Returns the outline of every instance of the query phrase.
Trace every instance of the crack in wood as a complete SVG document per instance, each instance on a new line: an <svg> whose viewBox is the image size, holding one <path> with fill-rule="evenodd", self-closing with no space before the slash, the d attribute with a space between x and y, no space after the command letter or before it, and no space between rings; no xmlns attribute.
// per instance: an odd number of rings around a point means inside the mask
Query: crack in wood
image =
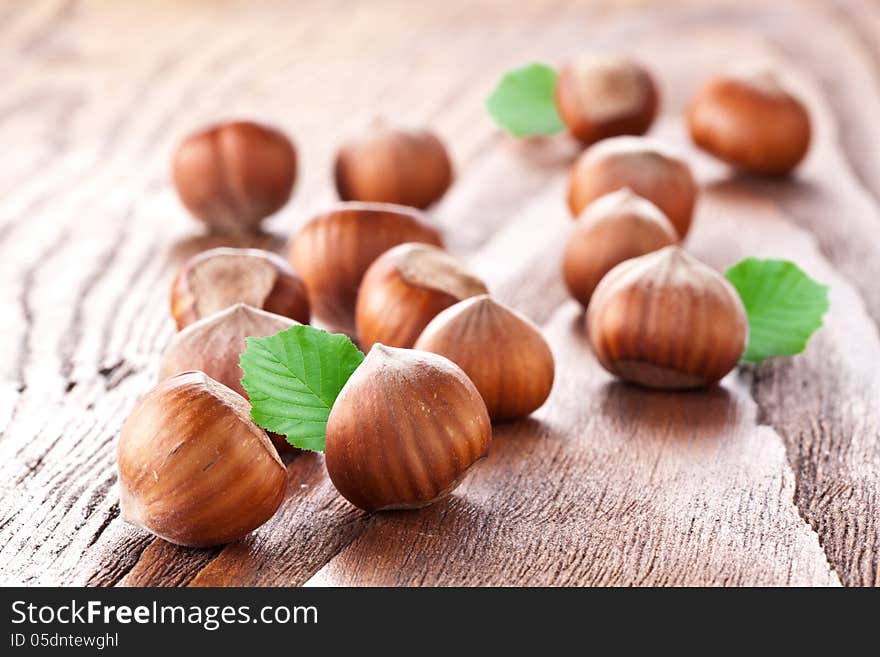
<svg viewBox="0 0 880 657"><path fill-rule="evenodd" d="M120 514L119 503L114 503L111 507L108 513L88 542L86 548L92 547L99 539L112 522L118 518Z"/></svg>
<svg viewBox="0 0 880 657"><path fill-rule="evenodd" d="M116 388L130 377L140 373L142 369L135 366L124 359L120 359L114 363L102 367L97 370L97 374L104 379L105 390L109 391Z"/></svg>

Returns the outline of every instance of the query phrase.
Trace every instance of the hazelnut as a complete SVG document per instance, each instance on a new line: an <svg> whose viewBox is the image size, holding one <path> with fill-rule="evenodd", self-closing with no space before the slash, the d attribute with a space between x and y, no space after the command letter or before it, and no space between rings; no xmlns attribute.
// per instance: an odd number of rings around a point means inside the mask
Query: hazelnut
<svg viewBox="0 0 880 657"><path fill-rule="evenodd" d="M453 174L450 159L442 142L431 131L389 126L384 121L375 121L359 136L346 142L339 150L335 162L335 180L338 193L342 200L392 203L425 209L440 199L450 186Z"/></svg>
<svg viewBox="0 0 880 657"><path fill-rule="evenodd" d="M326 430L325 461L330 478L340 493L353 504L366 511L420 508L446 496L461 482L469 467L487 453L491 439L491 424L485 405L474 385L460 368L442 356L408 349L400 349L376 344L342 389L330 412Z"/></svg>
<svg viewBox="0 0 880 657"><path fill-rule="evenodd" d="M540 407L550 394L554 378L554 360L551 350L537 327L526 317L496 301L486 294L464 300L443 311L430 322L416 342L415 348L439 354L448 358L462 368L477 388L485 403L492 420L502 420L524 417Z"/></svg>
<svg viewBox="0 0 880 657"><path fill-rule="evenodd" d="M273 335L296 324L293 320L239 303L189 325L173 337L163 357L159 375L163 379L186 371L199 370L246 398L246 393L240 382L244 374L239 367L239 357L247 348L245 337L261 337Z"/></svg>
<svg viewBox="0 0 880 657"><path fill-rule="evenodd" d="M804 157L809 147L811 132L809 115L804 105L780 84L771 72L762 71L736 75L717 76L706 83L691 101L688 112L688 126L694 143L714 156L743 171L769 175L783 175L792 170Z"/></svg>
<svg viewBox="0 0 880 657"><path fill-rule="evenodd" d="M187 326L173 337L163 357L159 373L160 380L187 371L200 370L248 400L248 394L240 383L244 374L239 365L240 357L247 347L246 338L273 335L298 323L288 318L239 303ZM280 453L294 452L295 448L287 442L284 436L268 432L269 438Z"/></svg>
<svg viewBox="0 0 880 657"><path fill-rule="evenodd" d="M697 185L687 163L671 154L652 140L638 137L615 137L600 142L586 150L574 163L569 176L568 203L573 216L578 216L583 209L598 197L628 186L634 193L652 202L666 215L682 239L688 233L697 196Z"/></svg>
<svg viewBox="0 0 880 657"><path fill-rule="evenodd" d="M266 435L251 419L249 405L244 398L201 372L187 372L163 381L139 401L123 425L118 446L118 461L121 513L124 518L175 544L194 547L208 547L238 540L267 521L281 505L287 486L286 469Z"/></svg>
<svg viewBox="0 0 880 657"><path fill-rule="evenodd" d="M483 282L469 273L452 257L437 247L425 244L407 243L390 249L374 261L365 274L358 295L356 309L356 329L361 346L367 351L377 342L396 347L411 347L425 326L441 311L466 298L487 293L487 288Z"/></svg>
<svg viewBox="0 0 880 657"><path fill-rule="evenodd" d="M226 232L256 231L264 218L276 212L288 201L296 179L297 161L295 147L282 132L268 126L248 121L237 121L218 124L189 135L179 146L173 158L173 179L182 202L193 215L214 230Z"/></svg>
<svg viewBox="0 0 880 657"><path fill-rule="evenodd" d="M636 195L628 187L601 197L591 203L577 219L564 253L563 262L563 275L566 286L573 297L586 307L595 288L604 275L620 262L678 243L678 235L666 216L652 203Z"/></svg>
<svg viewBox="0 0 880 657"><path fill-rule="evenodd" d="M736 290L723 276L674 245L655 252L623 262L605 276L596 289L587 311L586 324L589 341L599 361L605 369L622 379L653 388L682 389L701 387L717 382L735 367L745 350L748 329L746 313Z"/></svg>
<svg viewBox="0 0 880 657"><path fill-rule="evenodd" d="M420 242L442 246L442 240L438 231L429 225L425 216L417 210L397 205L370 203L341 203L312 219L298 231L291 244L289 257L291 262L306 284L313 314L332 329L353 334L355 307L359 285L368 267L380 255L394 246L407 242Z"/></svg>
<svg viewBox="0 0 880 657"><path fill-rule="evenodd" d="M170 306L179 330L190 324L239 302L307 324L310 318L308 295L304 283L291 269L285 260L273 253L256 249L216 248L194 255L179 270L172 285Z"/></svg>
<svg viewBox="0 0 880 657"><path fill-rule="evenodd" d="M618 56L587 55L578 58L561 67L556 87L556 105L561 117L568 127L573 136L586 145L608 137L623 135L642 135L649 129L656 115L659 103L657 87L650 73L643 67L627 58Z"/></svg>

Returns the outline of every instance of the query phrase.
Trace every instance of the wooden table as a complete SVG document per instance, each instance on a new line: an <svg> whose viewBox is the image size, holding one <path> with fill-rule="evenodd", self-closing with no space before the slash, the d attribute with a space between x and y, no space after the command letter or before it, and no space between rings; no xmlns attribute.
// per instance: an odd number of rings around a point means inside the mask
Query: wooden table
<svg viewBox="0 0 880 657"><path fill-rule="evenodd" d="M85 2L61 1L5 2L0 9L0 144L0 354L0 582L7 584L174 585L475 585L702 584L879 585L880 574L880 4L854 1L603 3L445 0L441 2ZM329 166L339 141L369 115L384 114L434 126L451 147L459 176L449 195L431 212L455 251L500 297L541 324L557 356L557 382L548 403L529 420L498 425L490 455L448 501L417 512L366 515L349 505L330 485L320 454L303 454L289 464L289 496L274 519L243 541L215 550L184 550L120 520L114 450L120 425L133 404L156 381L157 361L174 330L168 309L169 278L185 256L224 241L204 236L177 202L168 174L171 151L182 134L213 118L254 113L279 123L297 139L303 170L293 202L270 222L274 234L248 243L279 249L298 225L334 199ZM652 67L662 83L663 114L651 132L687 151L704 187L688 249L720 269L747 255L790 258L831 287L832 311L804 355L738 370L713 391L685 394L651 392L616 383L595 362L584 340L581 311L566 295L557 270L570 221L564 202L565 171L577 149L564 138L518 144L498 133L484 112L483 100L503 70L534 60L557 62L587 48L630 51ZM681 113L695 86L713 71L754 57L783 69L811 107L816 137L808 158L794 179L770 182L736 177L689 145Z"/></svg>

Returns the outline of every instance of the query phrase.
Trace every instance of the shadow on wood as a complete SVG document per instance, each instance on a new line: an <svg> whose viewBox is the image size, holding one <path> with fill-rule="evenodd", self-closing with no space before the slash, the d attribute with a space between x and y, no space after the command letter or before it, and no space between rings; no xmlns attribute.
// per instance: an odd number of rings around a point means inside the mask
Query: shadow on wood
<svg viewBox="0 0 880 657"><path fill-rule="evenodd" d="M723 437L722 428L735 424L739 408L729 391L718 385L703 390L681 391L668 391L652 390L619 381L610 381L599 388L599 405L602 413L610 421L617 422L626 417L626 422L639 427L639 439L656 438L666 440L671 436L689 441L698 432L702 439L715 440Z"/></svg>

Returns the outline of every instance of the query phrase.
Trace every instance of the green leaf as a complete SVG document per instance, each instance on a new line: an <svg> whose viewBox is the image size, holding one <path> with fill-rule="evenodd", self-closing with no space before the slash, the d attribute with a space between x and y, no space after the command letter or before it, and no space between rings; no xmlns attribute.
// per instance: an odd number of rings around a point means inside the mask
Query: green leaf
<svg viewBox="0 0 880 657"><path fill-rule="evenodd" d="M245 374L241 382L249 397L252 407L252 418L260 426L270 431L285 435L289 443L299 448L322 452L324 448L327 418L335 400L347 380L364 359L364 354L355 347L348 337L303 325L297 325L271 336L246 338L247 348L240 358L240 365Z"/></svg>
<svg viewBox="0 0 880 657"><path fill-rule="evenodd" d="M748 315L749 331L747 347L742 360L757 362L775 356L796 354L802 352L811 336L823 324L822 319L830 306L828 297L829 287L816 282L790 261L747 258L726 271L726 276L738 291Z"/></svg>
<svg viewBox="0 0 880 657"><path fill-rule="evenodd" d="M540 63L532 63L523 67L507 72L487 99L486 106L489 113L500 127L517 137L554 134L563 130L565 126L556 108L555 91L557 72L550 66Z"/></svg>

